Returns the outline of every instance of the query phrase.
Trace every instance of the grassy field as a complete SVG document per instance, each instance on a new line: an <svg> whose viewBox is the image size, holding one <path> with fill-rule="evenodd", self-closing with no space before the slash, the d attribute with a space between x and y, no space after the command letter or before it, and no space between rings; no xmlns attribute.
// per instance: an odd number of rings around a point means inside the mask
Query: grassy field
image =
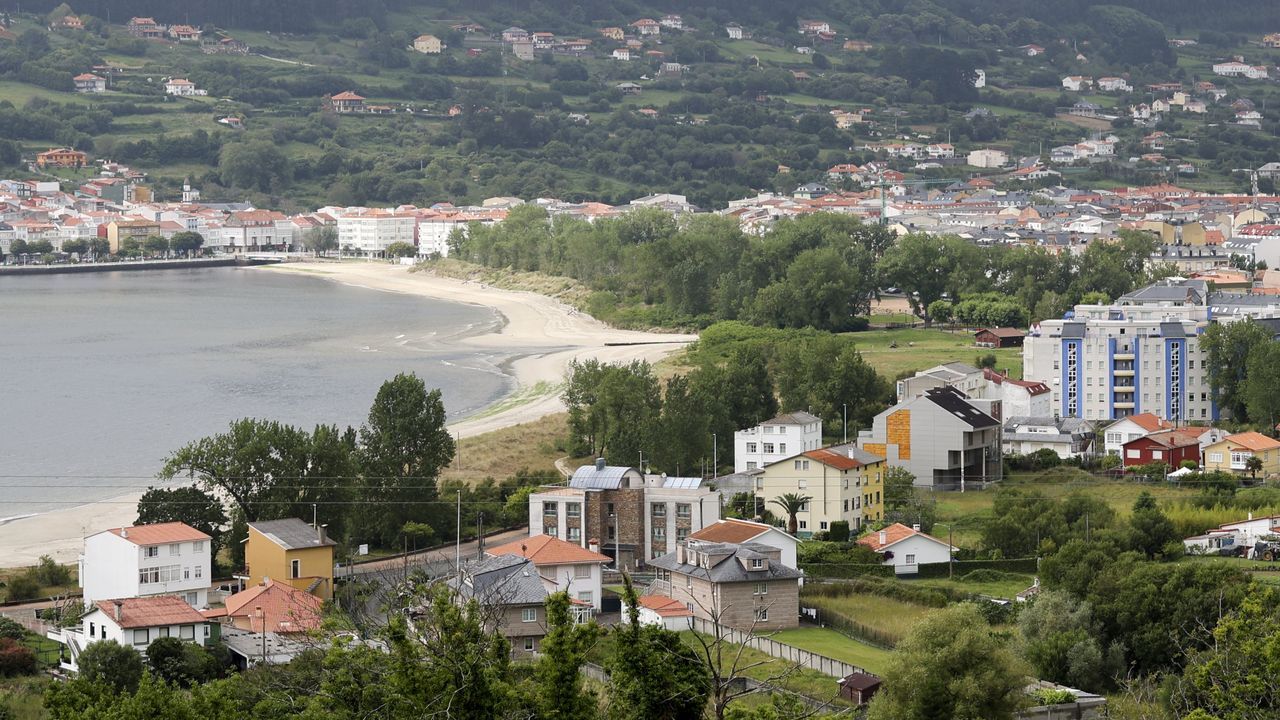
<svg viewBox="0 0 1280 720"><path fill-rule="evenodd" d="M533 470L553 481L559 477L554 468L554 461L565 454L556 449L556 444L567 436L567 414L559 413L535 421L460 440L454 463L441 473L442 479L464 480L470 482L480 481L487 477L502 479L510 476L523 469Z"/></svg>
<svg viewBox="0 0 1280 720"><path fill-rule="evenodd" d="M833 613L881 632L896 640L900 639L918 622L937 610L931 608L877 595L855 593L845 596L805 596L802 601L806 606L815 606L824 612Z"/></svg>
<svg viewBox="0 0 1280 720"><path fill-rule="evenodd" d="M1001 598L1012 599L1020 592L1031 586L1034 580L1031 575L1011 574L1008 578L1004 579L978 582L974 581L967 581L962 578L952 579L930 579L901 581L921 586L955 590Z"/></svg>
<svg viewBox="0 0 1280 720"><path fill-rule="evenodd" d="M849 663L874 673L882 673L892 652L853 640L833 630L822 628L806 627L774 633L771 637L780 642Z"/></svg>
<svg viewBox="0 0 1280 720"><path fill-rule="evenodd" d="M903 373L911 374L917 371L949 362L975 363L978 357L991 353L997 356L996 368L1002 371L1006 369L1016 377L1021 377L1022 361L1020 348L993 350L975 347L973 343L973 335L966 331L951 331L935 329L909 328L890 330L872 330L856 333L851 336L863 357L879 372L889 378L894 378Z"/></svg>
<svg viewBox="0 0 1280 720"><path fill-rule="evenodd" d="M43 706L42 697L44 689L50 681L47 677L20 677L18 678L0 678L0 708L6 708L11 714L12 720L43 720L49 716Z"/></svg>
<svg viewBox="0 0 1280 720"><path fill-rule="evenodd" d="M729 673L735 656L740 658L737 664L739 668L747 668L739 673L760 681L768 681L791 691L821 700L830 700L835 704L843 706L848 704L836 697L837 690L836 679L815 670L800 668L792 669L787 661L771 657L763 652L726 642L722 648L721 673ZM685 642L697 652L702 653L702 646L696 639L692 630L680 633ZM785 674L785 678L781 680L770 679ZM736 655L741 648L741 656Z"/></svg>

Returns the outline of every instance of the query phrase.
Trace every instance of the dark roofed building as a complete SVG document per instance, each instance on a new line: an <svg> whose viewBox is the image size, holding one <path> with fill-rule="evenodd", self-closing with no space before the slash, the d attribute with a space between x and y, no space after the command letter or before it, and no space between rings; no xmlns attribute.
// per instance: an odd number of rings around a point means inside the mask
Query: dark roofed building
<svg viewBox="0 0 1280 720"><path fill-rule="evenodd" d="M868 703L882 685L881 678L865 672L855 672L839 680L839 696L852 702L856 705L864 705Z"/></svg>
<svg viewBox="0 0 1280 720"><path fill-rule="evenodd" d="M781 549L758 543L720 543L691 540L672 552L649 561L659 574L648 592L669 597L683 604L697 618L744 630L775 630L797 627L799 611L799 583L802 573L781 563Z"/></svg>
<svg viewBox="0 0 1280 720"><path fill-rule="evenodd" d="M995 348L1018 347L1022 346L1025 335L1024 331L1014 328L986 328L975 332L975 344L981 347Z"/></svg>

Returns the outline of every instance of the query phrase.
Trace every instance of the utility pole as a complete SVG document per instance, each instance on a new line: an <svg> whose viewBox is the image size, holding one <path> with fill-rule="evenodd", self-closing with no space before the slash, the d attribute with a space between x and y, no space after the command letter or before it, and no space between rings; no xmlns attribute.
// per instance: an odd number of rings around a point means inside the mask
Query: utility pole
<svg viewBox="0 0 1280 720"><path fill-rule="evenodd" d="M843 443L848 443L847 424L847 403L842 404L843 412L842 410L843 426Z"/></svg>
<svg viewBox="0 0 1280 720"><path fill-rule="evenodd" d="M477 555L477 560L483 559L484 551L483 518L483 510L477 513L477 546L478 550Z"/></svg>
<svg viewBox="0 0 1280 720"><path fill-rule="evenodd" d="M461 522L461 494L460 489L457 492L457 517L455 525L456 529L455 560L455 571L460 573L460 544Z"/></svg>
<svg viewBox="0 0 1280 720"><path fill-rule="evenodd" d="M713 433L713 479L718 477L718 437L716 433Z"/></svg>

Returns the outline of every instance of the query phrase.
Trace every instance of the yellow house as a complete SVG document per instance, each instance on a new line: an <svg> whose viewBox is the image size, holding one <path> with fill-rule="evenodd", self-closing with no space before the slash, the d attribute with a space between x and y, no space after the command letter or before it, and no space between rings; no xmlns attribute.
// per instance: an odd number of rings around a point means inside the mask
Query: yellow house
<svg viewBox="0 0 1280 720"><path fill-rule="evenodd" d="M328 538L323 527L317 527L295 518L249 523L249 533L245 549L246 574L251 583L255 584L270 580L284 583L327 600L332 599L335 542Z"/></svg>
<svg viewBox="0 0 1280 720"><path fill-rule="evenodd" d="M1228 436L1205 447L1202 454L1203 460L1203 468L1207 471L1224 471L1242 474L1251 474L1247 464L1250 457L1259 457L1262 462L1262 467L1258 472L1258 476L1265 477L1280 472L1280 442L1257 432L1245 432Z"/></svg>
<svg viewBox="0 0 1280 720"><path fill-rule="evenodd" d="M845 520L854 533L865 525L883 520L883 484L886 465L883 457L848 444L812 450L768 465L756 476L756 491L771 512L782 517L785 513L773 501L791 492L811 498L797 515L797 536L810 538L816 532L828 531L832 522Z"/></svg>
<svg viewBox="0 0 1280 720"><path fill-rule="evenodd" d="M161 235L161 229L159 223L145 220L120 220L113 221L107 225L107 238L109 245L109 251L114 254L119 252L123 243L130 240L145 241L147 237Z"/></svg>

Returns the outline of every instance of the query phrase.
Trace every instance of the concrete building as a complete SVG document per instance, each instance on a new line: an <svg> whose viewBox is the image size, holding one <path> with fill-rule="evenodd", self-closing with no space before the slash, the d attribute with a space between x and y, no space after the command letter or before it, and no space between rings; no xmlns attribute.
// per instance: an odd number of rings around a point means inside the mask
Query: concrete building
<svg viewBox="0 0 1280 720"><path fill-rule="evenodd" d="M459 574L447 580L446 584L454 591L457 602L462 603L474 600L486 609L486 631L498 632L510 641L512 656L530 658L538 654L546 629L546 616L544 604L549 593L533 562L517 555L490 556L464 564Z"/></svg>
<svg viewBox="0 0 1280 720"><path fill-rule="evenodd" d="M338 243L344 253L351 251L370 256L379 256L393 243L405 243L416 246L417 217L414 213L375 208L353 208L337 217Z"/></svg>
<svg viewBox="0 0 1280 720"><path fill-rule="evenodd" d="M323 526L317 527L296 518L286 518L277 520L249 522L249 533L245 548L246 568L242 577L254 583L275 580L327 600L332 598L335 542L328 537Z"/></svg>
<svg viewBox="0 0 1280 720"><path fill-rule="evenodd" d="M192 608L205 608L208 604L208 589L212 579L211 571L210 536L183 523L173 522L110 529L85 537L83 552L79 559L79 580L84 605L87 609L100 600L170 595L178 596Z"/></svg>
<svg viewBox="0 0 1280 720"><path fill-rule="evenodd" d="M1026 455L1045 449L1051 450L1063 459L1081 456L1091 450L1094 434L1089 423L1083 419L1070 417L1040 417L1012 416L1005 422L1001 439L1003 452L1007 454Z"/></svg>
<svg viewBox="0 0 1280 720"><path fill-rule="evenodd" d="M1103 450L1104 454L1122 455L1124 443L1140 438L1155 432L1172 428L1173 424L1149 412L1144 412L1122 418L1107 426L1103 432L1104 440Z"/></svg>
<svg viewBox="0 0 1280 720"><path fill-rule="evenodd" d="M797 534L802 538L812 537L815 533L828 531L832 522L844 520L854 533L863 526L883 520L883 481L886 468L884 457L858 448L853 443L809 451L767 466L756 477L756 495L764 499L766 507L775 514L783 514L774 501L788 494L800 494L811 498L797 514Z"/></svg>
<svg viewBox="0 0 1280 720"><path fill-rule="evenodd" d="M779 549L761 544L710 543L693 541L650 562L658 572L648 594L665 596L685 605L694 617L737 629L761 631L793 628L798 626L800 571L782 564Z"/></svg>
<svg viewBox="0 0 1280 720"><path fill-rule="evenodd" d="M1048 385L1041 382L1014 379L993 370L983 370L987 385L981 393L982 398L999 402L997 417L1043 417L1052 416L1051 390Z"/></svg>
<svg viewBox="0 0 1280 720"><path fill-rule="evenodd" d="M887 466L904 468L916 476L916 486L938 489L964 489L969 485L998 479L1001 475L1000 422L981 408L955 388L947 386L926 390L923 395L905 400L877 415L871 429L859 432L857 443L861 449L886 458Z"/></svg>
<svg viewBox="0 0 1280 720"><path fill-rule="evenodd" d="M80 653L91 643L103 641L113 641L122 646L133 648L144 655L151 643L160 638L173 637L203 646L217 640L220 635L217 624L209 621L198 611L179 598L170 596L110 599L97 601L81 618L78 626L50 631L47 637L67 646L68 651L59 664L63 670L77 672Z"/></svg>
<svg viewBox="0 0 1280 720"><path fill-rule="evenodd" d="M547 486L529 496L529 528L531 537L546 534L588 549L595 540L600 552L625 567L640 568L650 559L668 552L691 534L718 520L720 516L720 493L710 489L701 478L681 478L643 474L635 468L607 465L601 460L577 469L566 487Z"/></svg>
<svg viewBox="0 0 1280 720"><path fill-rule="evenodd" d="M901 401L922 395L927 390L940 387L954 387L966 396L973 398L981 396L987 383L984 371L973 366L957 362L938 366L917 372L914 376L898 381L896 385L897 399Z"/></svg>
<svg viewBox="0 0 1280 720"><path fill-rule="evenodd" d="M99 76L89 73L85 73L73 77L74 88L77 93L102 93L106 91L106 80Z"/></svg>
<svg viewBox="0 0 1280 720"><path fill-rule="evenodd" d="M689 540L705 542L743 544L748 542L766 545L776 548L780 551L781 562L788 567L797 567L797 553L798 539L777 527L763 523L735 518L725 518L690 535Z"/></svg>
<svg viewBox="0 0 1280 720"><path fill-rule="evenodd" d="M806 411L795 411L769 419L757 426L734 432L734 464L735 472L757 469L804 451L813 450L822 446L822 420Z"/></svg>
<svg viewBox="0 0 1280 720"><path fill-rule="evenodd" d="M444 47L440 39L433 35L425 34L417 37L414 41L413 46L415 51L426 54L440 54Z"/></svg>
<svg viewBox="0 0 1280 720"><path fill-rule="evenodd" d="M966 161L968 165L980 168L996 168L1003 167L1008 164L1009 160L1008 154L1004 151L992 149L978 149L970 152L967 157Z"/></svg>

